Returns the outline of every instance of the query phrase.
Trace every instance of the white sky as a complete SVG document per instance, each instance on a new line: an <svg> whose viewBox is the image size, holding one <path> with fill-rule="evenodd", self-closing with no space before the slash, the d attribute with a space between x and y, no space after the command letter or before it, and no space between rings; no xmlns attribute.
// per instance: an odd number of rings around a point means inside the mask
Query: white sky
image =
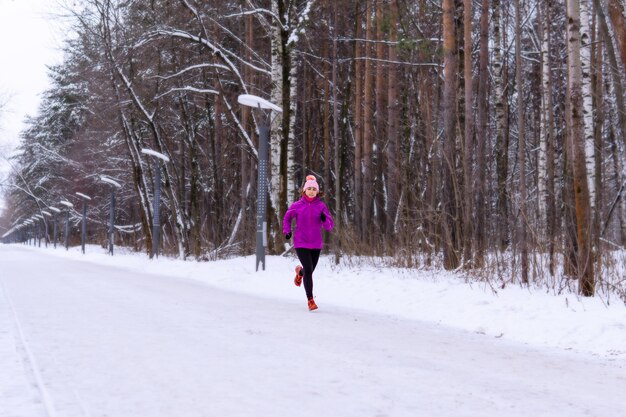
<svg viewBox="0 0 626 417"><path fill-rule="evenodd" d="M62 41L62 20L52 13L59 8L56 0L0 0L0 61L0 95L7 103L5 111L0 117L0 179L4 178L8 169L5 158L18 143L18 135L23 126L23 121L26 115L35 115L39 102L39 95L48 85L46 66L60 63L62 56L60 49ZM0 210L5 203L0 196Z"/></svg>

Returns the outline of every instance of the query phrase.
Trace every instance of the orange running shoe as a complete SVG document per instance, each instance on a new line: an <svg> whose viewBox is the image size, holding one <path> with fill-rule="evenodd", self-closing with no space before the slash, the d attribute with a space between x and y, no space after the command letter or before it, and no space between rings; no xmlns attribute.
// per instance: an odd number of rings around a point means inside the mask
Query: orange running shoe
<svg viewBox="0 0 626 417"><path fill-rule="evenodd" d="M308 307L310 311L315 310L318 308L318 307L315 302L313 298L309 298L308 301Z"/></svg>
<svg viewBox="0 0 626 417"><path fill-rule="evenodd" d="M302 271L302 266L298 265L295 269L296 273L296 275L294 279L294 282L296 286L301 286L302 280L303 278L301 274L300 276L301 269Z"/></svg>

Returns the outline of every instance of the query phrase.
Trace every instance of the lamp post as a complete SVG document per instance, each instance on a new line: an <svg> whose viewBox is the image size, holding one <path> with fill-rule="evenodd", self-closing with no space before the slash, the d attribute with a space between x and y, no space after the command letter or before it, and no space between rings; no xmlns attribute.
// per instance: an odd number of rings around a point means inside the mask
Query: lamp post
<svg viewBox="0 0 626 417"><path fill-rule="evenodd" d="M153 150L144 148L140 152L157 158L156 162L154 192L153 205L152 246L150 255L150 259L153 259L156 254L157 259L159 255L160 233L160 205L161 183L161 168L159 160L161 160L165 163L170 161L167 156Z"/></svg>
<svg viewBox="0 0 626 417"><path fill-rule="evenodd" d="M31 226L32 232L31 230L32 238L32 246L36 248L38 241L38 229L39 225L37 217L33 215L30 219L32 223L31 222Z"/></svg>
<svg viewBox="0 0 626 417"><path fill-rule="evenodd" d="M58 233L58 229L57 225L58 221L58 214L62 211L56 207L50 206L49 209L50 210L55 213L54 214L53 220L54 218L53 232L53 246L56 250L57 239Z"/></svg>
<svg viewBox="0 0 626 417"><path fill-rule="evenodd" d="M45 246L47 249L48 243L48 223L46 217L52 217L52 215L50 212L43 210L42 209L42 214L43 214L42 218L44 223L44 238Z"/></svg>
<svg viewBox="0 0 626 417"><path fill-rule="evenodd" d="M29 234L29 244L30 246L32 241L32 247L36 246L36 224L35 220L31 217L28 221L30 227L28 228L30 229Z"/></svg>
<svg viewBox="0 0 626 417"><path fill-rule="evenodd" d="M41 221L43 220L43 216L38 214L37 214L33 216L33 217L36 222L36 229L37 227L36 233L37 239L37 243L35 246L41 247Z"/></svg>
<svg viewBox="0 0 626 417"><path fill-rule="evenodd" d="M110 204L109 219L108 238L109 254L113 257L114 249L114 229L115 207L115 188L121 188L120 184L114 180L110 178L105 176L101 176L100 180L107 183L111 185L110 194Z"/></svg>
<svg viewBox="0 0 626 417"><path fill-rule="evenodd" d="M91 197L79 192L74 193L80 197L81 197L83 203L82 212L81 236L81 250L84 255L85 252L86 230L86 211L87 201L92 199L91 198Z"/></svg>
<svg viewBox="0 0 626 417"><path fill-rule="evenodd" d="M28 246L29 244L30 246L30 229L31 223L30 219L26 219L23 223L24 231L24 244Z"/></svg>
<svg viewBox="0 0 626 417"><path fill-rule="evenodd" d="M261 122L259 126L258 174L257 191L256 241L256 271L258 271L259 265L262 262L262 269L265 270L265 248L267 245L267 232L266 211L268 186L267 182L269 139L271 116L271 111L282 112L282 108L260 97L248 94L238 95L238 102L243 105L258 109L261 113Z"/></svg>
<svg viewBox="0 0 626 417"><path fill-rule="evenodd" d="M32 222L33 222L32 227L33 225L33 246L36 247L40 244L40 239L39 234L40 236L40 221L38 216L34 214L31 218Z"/></svg>
<svg viewBox="0 0 626 417"><path fill-rule="evenodd" d="M73 204L65 200L61 200L60 203L61 204L67 207L66 212L65 230L64 237L64 245L66 249L67 250L68 250L69 240L68 241L69 227L69 213L70 209L74 207Z"/></svg>

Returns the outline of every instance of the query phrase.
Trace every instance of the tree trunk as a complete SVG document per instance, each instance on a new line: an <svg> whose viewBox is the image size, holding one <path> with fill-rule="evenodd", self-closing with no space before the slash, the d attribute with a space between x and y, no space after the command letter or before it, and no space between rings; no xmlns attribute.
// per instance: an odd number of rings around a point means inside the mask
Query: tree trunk
<svg viewBox="0 0 626 417"><path fill-rule="evenodd" d="M473 166L472 155L474 155L474 145L473 136L474 132L473 89L472 37L472 24L473 10L472 6L473 0L464 0L464 91L465 95L464 118L465 123L464 128L463 162L464 180L463 228L464 240L464 262L466 268L473 268L472 254L473 218Z"/></svg>
<svg viewBox="0 0 626 417"><path fill-rule="evenodd" d="M322 109L323 115L323 160L324 164L323 177L323 187L330 192L331 166L331 153L330 138L331 134L330 123L331 119L330 110L330 104L331 94L330 89L334 87L330 84L331 72L329 65L330 57L328 51L328 45L325 41L322 49L324 58L323 71L324 77L320 80L323 84L323 92L324 92Z"/></svg>
<svg viewBox="0 0 626 417"><path fill-rule="evenodd" d="M505 102L503 79L503 68L501 24L501 0L493 0L493 65L495 114L496 156L497 196L497 242L500 250L504 250L508 245L509 238L508 223L508 215L509 207L507 189L508 163L508 145L507 136L505 130L506 123Z"/></svg>
<svg viewBox="0 0 626 417"><path fill-rule="evenodd" d="M541 121L540 146L538 168L539 211L541 218L545 220L546 230L545 237L547 241L549 257L549 272L553 276L555 272L556 217L555 196L555 186L554 182L555 176L555 153L554 108L552 96L551 45L551 27L553 4L553 0L546 0L540 7L540 30L542 42L541 67L542 80L541 99Z"/></svg>
<svg viewBox="0 0 626 417"><path fill-rule="evenodd" d="M455 169L456 117L456 89L458 73L456 33L454 16L455 8L454 0L443 0L443 64L444 78L443 103L443 158L442 162L443 180L443 186L441 199L442 217L441 225L443 230L443 256L444 268L448 270L455 269L460 265L459 255L456 251L456 223L458 214L454 181Z"/></svg>
<svg viewBox="0 0 626 417"><path fill-rule="evenodd" d="M286 12L283 0L271 0L271 10L274 15L279 17L280 21L272 20L271 47L271 97L270 101L283 108L283 113L272 114L272 119L269 148L269 199L271 206L268 210L268 217L274 209L274 215L279 217L283 205L281 200L283 196L282 186L284 182L281 176L283 172L282 168L283 160L287 156L284 148L286 127L289 123L290 114L289 110L290 102L289 82L288 77L290 70L287 51L285 51L286 35L284 28L286 23L284 19ZM258 112L254 112L257 118L264 117ZM270 218L269 227L274 226L274 222ZM262 119L257 119L257 124L264 123Z"/></svg>
<svg viewBox="0 0 626 417"><path fill-rule="evenodd" d="M520 0L515 0L515 44L517 99L518 147L519 181L520 204L519 227L520 234L519 239L522 273L522 283L529 284L529 279L528 274L529 270L528 257L527 226L528 221L527 212L526 166L526 150L525 121L522 68L521 49L521 13Z"/></svg>
<svg viewBox="0 0 626 417"><path fill-rule="evenodd" d="M620 0L608 0L608 13L612 24L614 35L619 47L623 68L622 66L622 71L626 71L626 11L623 4Z"/></svg>
<svg viewBox="0 0 626 417"><path fill-rule="evenodd" d="M364 80L363 137L363 189L361 197L361 217L362 225L370 225L371 212L373 197L373 165L372 161L373 141L373 133L374 79L372 68L372 49L369 41L374 40L373 21L373 6L376 0L370 0L367 2L366 17L366 28L365 59L364 63L365 67ZM366 230L370 231L370 227L361 227L362 239L367 240Z"/></svg>
<svg viewBox="0 0 626 417"><path fill-rule="evenodd" d="M590 211L589 192L587 185L584 144L584 131L582 107L583 103L582 90L582 75L580 51L581 46L580 33L580 14L578 0L568 0L567 6L568 18L568 74L570 109L572 127L571 142L573 153L574 190L577 231L577 261L579 285L579 291L584 296L593 296L595 289L593 266L593 258L590 239L592 235Z"/></svg>
<svg viewBox="0 0 626 417"><path fill-rule="evenodd" d="M622 72L620 71L614 47L611 38L605 15L600 0L593 0L595 7L600 31L604 40L604 44L609 61L609 67L611 71L613 87L615 91L615 102L619 128L622 141L626 148L626 107L624 103L624 90L622 82Z"/></svg>
<svg viewBox="0 0 626 417"><path fill-rule="evenodd" d="M388 64L385 63L386 58L385 51L385 38L383 28L384 24L388 24L383 11L383 0L376 0L376 13L375 17L376 25L376 49L375 98L376 103L375 119L376 123L373 138L373 157L374 163L372 175L373 182L372 186L376 196L372 199L377 208L372 215L377 216L372 222L375 226L376 232L373 236L385 236L386 201L385 197L386 193L384 181L383 164L381 160L382 152L388 141L385 116L387 107L385 101L387 94L387 87L386 82L387 72L385 68ZM381 239L371 239L372 243L381 241Z"/></svg>
<svg viewBox="0 0 626 417"><path fill-rule="evenodd" d="M387 184L388 192L387 232L390 236L394 237L397 232L397 227L399 208L400 185L401 181L400 174L399 142L398 131L399 112L400 104L398 100L397 81L398 68L394 62L398 61L398 52L396 43L398 39L398 0L391 0L389 18L390 23L389 40L390 44L388 50L389 59L388 82L387 112L388 134L387 156L388 178Z"/></svg>
<svg viewBox="0 0 626 417"><path fill-rule="evenodd" d="M360 206L361 207L363 183L362 176L362 159L363 137L362 108L362 88L363 68L361 40L362 34L360 18L361 14L361 1L355 2L355 43L354 60L355 64L354 77L355 81L354 94L354 108L353 112L354 134L354 185L353 189L354 203L354 212L355 226L359 231L362 227Z"/></svg>
<svg viewBox="0 0 626 417"><path fill-rule="evenodd" d="M592 105L595 110L595 122L593 126L593 137L595 152L595 158L594 162L595 172L595 201L592 203L595 208L593 215L593 226L594 233L593 246L596 250L596 257L597 265L600 265L601 249L600 241L602 228L601 223L604 210L603 196L604 192L603 187L602 159L603 147L602 143L603 141L602 133L604 128L604 97L602 96L603 76L603 50L602 43L598 42L598 35L596 14L592 12L591 37L591 73Z"/></svg>
<svg viewBox="0 0 626 417"><path fill-rule="evenodd" d="M335 173L334 190L334 220L336 229L341 231L342 223L342 199L341 188L342 190L341 159L341 140L339 128L339 116L338 97L337 72L338 48L337 44L338 4L334 1L334 10L333 17L334 21L333 46L332 71L332 86L333 108L333 126L334 148L334 169ZM341 249L341 244L340 233L334 233L333 236L334 243L335 263L339 264Z"/></svg>
<svg viewBox="0 0 626 417"><path fill-rule="evenodd" d="M580 13L581 29L580 33L581 49L582 92L583 96L583 113L585 154L588 184L591 208L593 212L595 205L595 150L593 132L593 108L591 86L591 44L588 3L589 0L580 0Z"/></svg>
<svg viewBox="0 0 626 417"><path fill-rule="evenodd" d="M479 81L477 102L478 104L478 120L476 128L476 167L478 171L477 179L475 189L476 200L475 201L475 225L474 229L475 251L475 257L476 267L479 268L484 265L484 255L486 247L486 200L486 176L487 168L485 159L487 146L489 142L487 130L488 109L489 105L488 98L488 92L489 28L489 0L482 0L482 7L480 23L480 44L479 67Z"/></svg>
<svg viewBox="0 0 626 417"><path fill-rule="evenodd" d="M599 30L601 35L608 59L608 66L611 76L611 81L613 86L615 101L615 106L617 117L617 130L611 123L611 128L615 135L621 137L622 143L626 148L626 110L624 102L624 93L621 74L619 67L603 9L600 0L594 0L594 4L598 21ZM622 245L626 244L626 197L622 194L619 199L622 210L618 213L621 223ZM618 184L624 184L623 170L618 170ZM622 190L623 185L618 185L618 189Z"/></svg>

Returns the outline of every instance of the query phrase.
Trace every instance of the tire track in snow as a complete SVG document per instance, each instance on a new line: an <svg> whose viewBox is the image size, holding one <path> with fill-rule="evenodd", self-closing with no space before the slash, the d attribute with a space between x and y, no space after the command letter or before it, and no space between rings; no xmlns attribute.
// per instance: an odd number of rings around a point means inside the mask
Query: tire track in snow
<svg viewBox="0 0 626 417"><path fill-rule="evenodd" d="M26 358L35 379L36 384L42 398L42 402L49 417L58 417L52 398L43 381L40 369L25 337L22 326L7 288L1 278L0 283L4 297L12 315L15 327L17 331L21 347L26 354Z"/></svg>

